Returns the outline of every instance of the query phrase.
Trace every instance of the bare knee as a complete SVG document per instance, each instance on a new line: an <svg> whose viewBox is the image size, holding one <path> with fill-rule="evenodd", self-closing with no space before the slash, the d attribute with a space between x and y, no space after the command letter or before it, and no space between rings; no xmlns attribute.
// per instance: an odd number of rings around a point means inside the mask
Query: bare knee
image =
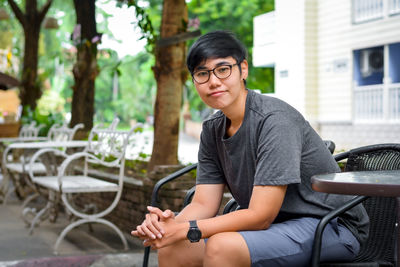
<svg viewBox="0 0 400 267"><path fill-rule="evenodd" d="M246 244L244 240L239 233L219 233L209 238L206 245L204 261L204 266L250 266L250 255Z"/></svg>
<svg viewBox="0 0 400 267"><path fill-rule="evenodd" d="M202 257L204 249L204 245L197 244L191 244L188 242L180 242L173 245L162 248L158 250L158 259L159 267L170 267L174 266L181 267L179 266L185 267L189 267L202 266Z"/></svg>

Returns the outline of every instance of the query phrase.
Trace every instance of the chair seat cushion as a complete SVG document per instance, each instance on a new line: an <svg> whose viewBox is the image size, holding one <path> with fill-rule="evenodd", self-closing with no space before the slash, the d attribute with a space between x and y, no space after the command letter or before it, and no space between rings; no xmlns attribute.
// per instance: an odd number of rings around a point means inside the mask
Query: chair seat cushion
<svg viewBox="0 0 400 267"><path fill-rule="evenodd" d="M114 183L102 180L88 176L79 175L77 176L66 176L62 177L62 193L79 193L102 192L114 192L118 191L118 185ZM43 187L56 191L60 191L58 180L58 176L46 176L44 177L37 177L33 179L33 182Z"/></svg>
<svg viewBox="0 0 400 267"><path fill-rule="evenodd" d="M32 166L33 168L33 173L38 174L42 174L46 173L46 169L44 164L38 162L31 165L29 165L30 164L25 165L25 171L28 172L28 170L29 166ZM6 164L6 166L7 169L13 172L22 173L24 172L23 165L24 164L18 163L10 163Z"/></svg>

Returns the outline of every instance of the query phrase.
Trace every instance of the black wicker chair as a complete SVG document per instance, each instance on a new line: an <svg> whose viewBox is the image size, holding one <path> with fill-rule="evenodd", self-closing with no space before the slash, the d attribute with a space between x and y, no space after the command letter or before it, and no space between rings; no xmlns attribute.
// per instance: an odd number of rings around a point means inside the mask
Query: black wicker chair
<svg viewBox="0 0 400 267"><path fill-rule="evenodd" d="M179 170L159 180L155 185L152 192L151 201L151 206L158 207L160 202L159 199L159 192L162 186L163 186L169 182L174 180L191 171L197 168L197 163L190 165ZM225 205L223 210L223 214L239 209L241 207L237 203L233 197ZM193 197L195 190L195 186L188 190L184 198L183 203L183 208L190 203ZM143 261L143 267L147 267L148 265L149 255L150 251L150 247L146 247L145 249ZM335 147L335 143L330 140L324 140L324 142L329 151L333 154Z"/></svg>
<svg viewBox="0 0 400 267"><path fill-rule="evenodd" d="M358 196L342 207L332 211L323 218L317 228L314 241L313 251L312 266L336 267L351 266L355 267L396 266L396 241L396 233L399 237L400 232L396 229L400 214L397 214L397 206L400 203L399 198ZM353 262L319 263L322 233L327 223L334 218L362 202L370 218L370 225L369 236L367 240L360 249L359 254ZM335 155L335 159L339 162L345 160L344 171L352 171L395 170L400 169L400 144L381 144L362 147ZM400 255L398 250L397 255Z"/></svg>

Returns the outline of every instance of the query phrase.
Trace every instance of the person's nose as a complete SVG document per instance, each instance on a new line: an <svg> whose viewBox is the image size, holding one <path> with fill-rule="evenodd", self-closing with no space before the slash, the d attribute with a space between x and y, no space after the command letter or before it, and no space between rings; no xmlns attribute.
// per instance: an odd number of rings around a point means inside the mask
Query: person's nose
<svg viewBox="0 0 400 267"><path fill-rule="evenodd" d="M215 75L213 71L210 72L209 84L211 88L213 88L217 87L221 84L221 80Z"/></svg>

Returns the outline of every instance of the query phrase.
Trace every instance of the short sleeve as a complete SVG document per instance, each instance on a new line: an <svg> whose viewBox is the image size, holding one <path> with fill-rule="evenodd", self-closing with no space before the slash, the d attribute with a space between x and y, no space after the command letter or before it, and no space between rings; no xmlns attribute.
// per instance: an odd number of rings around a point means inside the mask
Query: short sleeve
<svg viewBox="0 0 400 267"><path fill-rule="evenodd" d="M303 125L299 118L288 117L282 112L276 112L267 116L259 127L256 168L254 180L254 185L283 185L301 182L300 173L301 152L302 144L302 134L301 125Z"/></svg>
<svg viewBox="0 0 400 267"><path fill-rule="evenodd" d="M212 128L207 123L203 123L202 131L200 138L200 143L198 155L198 162L197 173L196 184L220 184L225 183L225 180L221 165L218 158L217 147L215 133L213 133Z"/></svg>

